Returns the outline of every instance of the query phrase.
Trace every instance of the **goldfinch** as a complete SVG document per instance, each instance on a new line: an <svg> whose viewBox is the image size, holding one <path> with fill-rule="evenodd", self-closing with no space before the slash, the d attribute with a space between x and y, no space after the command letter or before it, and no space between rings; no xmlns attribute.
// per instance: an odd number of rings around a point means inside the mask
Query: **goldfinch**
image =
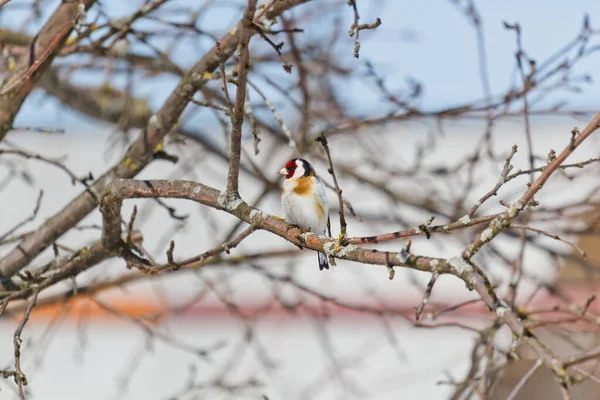
<svg viewBox="0 0 600 400"><path fill-rule="evenodd" d="M281 199L287 222L303 229L320 235L324 235L329 227L329 205L324 186L320 179L316 176L315 172L310 163L303 159L295 158L288 161L285 166L278 173L285 176L282 188L282 194ZM319 270L329 269L327 257L324 253L318 252Z"/></svg>

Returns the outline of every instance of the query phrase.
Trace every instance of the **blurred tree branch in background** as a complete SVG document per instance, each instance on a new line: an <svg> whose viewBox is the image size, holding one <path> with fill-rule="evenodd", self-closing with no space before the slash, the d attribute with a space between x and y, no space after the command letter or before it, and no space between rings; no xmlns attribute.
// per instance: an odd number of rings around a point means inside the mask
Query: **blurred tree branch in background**
<svg viewBox="0 0 600 400"><path fill-rule="evenodd" d="M177 0L138 1L126 15L115 16L109 2L65 1L59 3L33 2L21 29L0 28L3 81L0 90L0 163L17 179L17 167L6 160L31 160L57 169L82 191L43 221L36 219L46 196L18 200L31 216L0 232L0 318L22 318L14 336L14 366L0 370L2 377L13 381L20 399L26 398L29 381L21 365L21 336L34 309L87 296L105 311L134 324L163 343L206 357L226 346L222 342L201 349L158 331L144 318L128 316L96 296L110 289L195 272L201 277L204 290L214 294L246 332L264 366L271 366L269 350L253 334L252 324L233 294L223 290L209 270L246 271L263 278L273 290L271 301L296 314L302 304L284 304L277 289L288 285L304 299L376 317L389 330L392 316L411 326L432 329L455 327L476 333L468 371L460 381L449 380L453 398L496 398L502 370L516 364L520 358L535 360L510 388L509 398L515 398L541 368L561 385L552 389L564 399L584 381L600 382L593 368L600 358L598 347L581 349L565 357L547 342L542 331L549 326L597 333L600 319L592 310L593 296L584 304L575 303L556 285L535 280L527 274L527 250L534 249L553 261L543 268L558 269L567 260L597 280L600 263L587 259L577 243L578 235L598 236L598 151L587 144L600 126L600 113L571 108L551 97L558 93L579 91L590 79L575 68L598 49L598 32L586 17L576 36L544 60L536 60L524 49L520 24L504 22L507 35L516 34L515 67L518 78L499 94L491 91L482 18L474 1L450 1L474 29L483 97L436 109L421 106L426 85L411 78L398 90L372 62L355 60L388 23L385 16L359 23L373 1L251 0L228 4L239 22L215 32L207 31L200 21L219 5L209 0L196 5ZM62 160L24 149L14 143L24 129L46 135L56 134L51 129L15 126L15 118L35 87L67 109L111 127L109 151L118 160L96 177L90 172L73 170ZM293 273L277 273L272 265L297 262L300 252L291 245L387 272L380 278L393 280L399 269L427 272L428 286L416 285L423 297L415 312L345 300L306 284ZM274 178L278 163L297 156L311 160L333 196L337 196L341 235L328 238L305 232L266 211L267 200L279 196L279 184ZM183 199L196 203L216 221L218 244L182 258L177 240L168 237L169 246L154 252L144 246L145 231L134 226L149 215L124 215L122 207L127 199L147 199L168 212L174 226L187 226L187 217L163 199ZM432 159L447 122L476 121L486 126L460 159ZM561 151L536 147L532 116L564 116L586 121L584 126L565 132ZM444 307L429 303L443 274L457 277L476 297ZM515 157L523 148L501 148L495 144L497 126L504 121L523 123L527 158L523 166ZM408 146L389 144L400 140L388 132L412 121L436 125L437 133ZM471 303L482 303L487 310L486 326L442 319ZM232 397L247 388L261 390L256 380L231 383L220 376L195 388L228 392ZM381 103L376 108L360 102L354 108L345 97L358 82L376 93ZM107 260L127 265L118 275L85 282L85 277ZM587 191L557 203L555 182L584 183ZM241 248L262 230L287 247L275 249L266 244L249 252ZM350 386L325 333L322 350L331 359L346 393ZM162 162L171 179L134 179L150 165ZM558 304L548 309L530 305L542 289L556 297ZM91 231L95 239L82 247L64 239L69 233ZM496 344L496 335L507 327L513 340L508 350ZM196 51L185 50L193 62L182 62L179 43L195 41ZM9 15L24 3L0 1L1 16ZM442 253L421 251L419 247L428 240L441 242ZM205 176L182 180L196 165L207 171ZM537 288L530 296L520 295L524 282L534 281ZM350 236L359 223L375 234ZM590 149L595 156L571 161L584 148ZM356 185L362 196L348 196L347 185ZM334 274L351 263L341 264L327 273ZM84 225L90 215L102 223ZM396 348L393 331L385 341ZM483 170L494 170L494 176L482 178ZM232 217L232 226L216 218ZM520 357L522 344L531 355ZM38 7L47 8L43 22ZM352 23L341 27L343 18Z"/></svg>

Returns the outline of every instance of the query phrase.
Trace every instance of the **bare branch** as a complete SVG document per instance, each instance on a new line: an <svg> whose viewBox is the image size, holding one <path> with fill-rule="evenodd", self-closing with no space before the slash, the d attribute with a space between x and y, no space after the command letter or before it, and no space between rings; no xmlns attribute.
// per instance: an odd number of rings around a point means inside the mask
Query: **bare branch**
<svg viewBox="0 0 600 400"><path fill-rule="evenodd" d="M242 130L244 119L244 110L246 98L246 88L247 76L250 67L249 48L249 43L253 27L252 22L256 8L257 0L248 0L248 4L241 22L240 55L238 78L235 105L232 117L232 128L230 142L230 159L227 183L227 196L231 199L239 197L238 186L241 152L241 142Z"/></svg>
<svg viewBox="0 0 600 400"><path fill-rule="evenodd" d="M7 75L4 80L4 84L0 88L0 142L12 127L13 122L22 104L50 64L60 49L64 46L66 39L76 23L85 14L85 10L94 4L96 0L83 0L79 2L63 2L40 31L31 44L31 54L23 54L19 59L15 67Z"/></svg>
<svg viewBox="0 0 600 400"><path fill-rule="evenodd" d="M324 134L320 134L322 135L316 139L322 145L325 150L328 159L329 165L328 171L332 176L334 183L336 192L338 199L340 219L340 244L345 245L347 241L347 226L345 217L344 212L344 201L342 195L342 190L339 185L335 173L327 140Z"/></svg>

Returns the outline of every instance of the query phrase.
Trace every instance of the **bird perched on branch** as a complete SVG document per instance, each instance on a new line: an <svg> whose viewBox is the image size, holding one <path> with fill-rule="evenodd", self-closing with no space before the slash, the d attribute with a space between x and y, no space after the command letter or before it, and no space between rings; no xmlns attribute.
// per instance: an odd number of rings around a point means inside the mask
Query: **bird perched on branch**
<svg viewBox="0 0 600 400"><path fill-rule="evenodd" d="M303 229L323 236L329 228L329 206L324 186L320 179L317 177L313 168L305 159L295 158L288 161L285 166L278 173L285 176L285 178L282 189L282 205L286 215L287 222ZM327 257L324 253L318 252L319 270L329 269ZM328 235L332 236L330 230Z"/></svg>

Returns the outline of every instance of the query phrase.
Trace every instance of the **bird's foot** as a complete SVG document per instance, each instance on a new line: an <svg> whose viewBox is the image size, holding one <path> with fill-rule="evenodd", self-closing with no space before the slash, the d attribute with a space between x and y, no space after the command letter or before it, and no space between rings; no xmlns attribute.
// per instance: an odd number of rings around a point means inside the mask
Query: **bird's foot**
<svg viewBox="0 0 600 400"><path fill-rule="evenodd" d="M304 230L303 228L295 224L289 222L287 223L291 226L288 229L288 231L295 228L300 230Z"/></svg>
<svg viewBox="0 0 600 400"><path fill-rule="evenodd" d="M303 228L293 223L288 222L285 218L282 218L278 216L274 216L275 219L282 220L289 224L290 225L287 229L286 231L289 232L290 230L295 228L300 230L304 230ZM295 245L301 250L305 249L301 246L299 245Z"/></svg>

